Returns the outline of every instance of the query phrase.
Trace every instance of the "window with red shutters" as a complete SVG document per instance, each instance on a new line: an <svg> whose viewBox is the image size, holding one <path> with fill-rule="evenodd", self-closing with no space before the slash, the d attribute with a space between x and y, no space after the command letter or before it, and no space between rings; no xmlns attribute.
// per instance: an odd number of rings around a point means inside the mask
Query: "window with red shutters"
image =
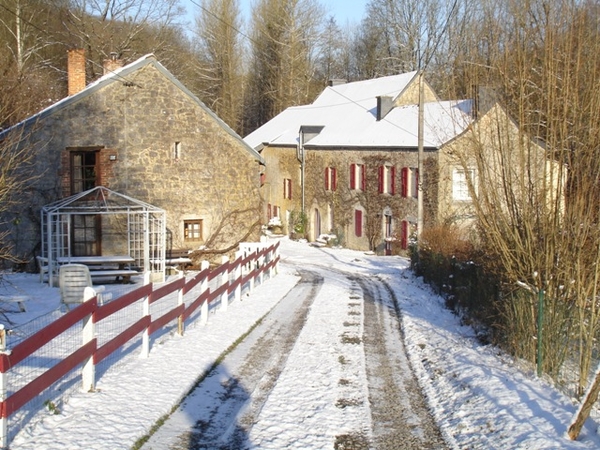
<svg viewBox="0 0 600 450"><path fill-rule="evenodd" d="M366 182L365 168L363 164L350 164L350 190L365 190Z"/></svg>
<svg viewBox="0 0 600 450"><path fill-rule="evenodd" d="M337 188L337 182L336 169L332 167L327 167L325 170L325 189L328 190L335 191Z"/></svg>
<svg viewBox="0 0 600 450"><path fill-rule="evenodd" d="M378 171L378 193L386 193L391 195L395 195L395 167L391 166L379 166Z"/></svg>
<svg viewBox="0 0 600 450"><path fill-rule="evenodd" d="M363 228L362 219L363 218L361 210L355 210L355 233L356 237L362 237L362 232Z"/></svg>

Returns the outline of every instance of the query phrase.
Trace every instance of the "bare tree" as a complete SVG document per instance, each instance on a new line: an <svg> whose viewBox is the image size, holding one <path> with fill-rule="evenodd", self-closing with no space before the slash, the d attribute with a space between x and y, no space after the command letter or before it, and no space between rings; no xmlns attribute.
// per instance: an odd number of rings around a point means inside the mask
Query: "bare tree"
<svg viewBox="0 0 600 450"><path fill-rule="evenodd" d="M242 25L240 9L238 0L204 0L201 5L201 9L196 21L196 37L197 51L199 58L197 72L201 80L198 84L202 90L200 94L202 100L228 124L234 129L238 129L239 119L241 113L240 100L243 96L243 49L240 32Z"/></svg>
<svg viewBox="0 0 600 450"><path fill-rule="evenodd" d="M600 277L600 232L597 225L600 216L595 206L600 198L598 159L598 144L600 136L600 30L597 4L560 1L532 1L526 2L506 2L496 9L488 2L478 13L489 28L471 28L478 31L464 40L463 49L455 63L458 91L468 90L470 84L492 84L514 122L506 117L491 121L488 133L479 135L473 142L471 160L462 160L465 167L476 167L478 179L471 184L483 248L488 256L489 268L499 273L504 281L503 301L498 304L504 317L501 323L505 343L517 355L542 364L544 371L556 377L576 376L581 391L587 383L592 360L594 342L600 331L600 306L598 292ZM538 308L538 301L528 292L516 287L516 281L530 286L534 292L543 292L543 310ZM565 374L563 361L577 353L578 373ZM542 360L538 360L536 336L540 317L542 321ZM541 160L539 148L545 149Z"/></svg>
<svg viewBox="0 0 600 450"><path fill-rule="evenodd" d="M313 76L315 71L316 51L324 15L321 5L314 0L259 0L253 12L251 25L252 29L251 56L249 71L249 81L246 99L244 133L249 132L266 122L287 107L306 103L311 100L322 87L313 85Z"/></svg>
<svg viewBox="0 0 600 450"><path fill-rule="evenodd" d="M63 21L66 29L65 42L85 49L90 63L86 69L91 80L102 74L102 61L114 54L120 59L125 57L134 58L150 51L155 52L170 44L173 36L172 26L183 11L178 5L178 0L132 0L125 2L117 0L73 0Z"/></svg>

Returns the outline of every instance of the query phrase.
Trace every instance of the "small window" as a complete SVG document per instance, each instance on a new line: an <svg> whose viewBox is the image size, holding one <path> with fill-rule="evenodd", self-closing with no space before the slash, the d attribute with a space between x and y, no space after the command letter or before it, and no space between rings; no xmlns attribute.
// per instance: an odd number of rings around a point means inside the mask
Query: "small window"
<svg viewBox="0 0 600 450"><path fill-rule="evenodd" d="M350 164L350 190L360 190L364 191L366 186L366 177L364 164Z"/></svg>
<svg viewBox="0 0 600 450"><path fill-rule="evenodd" d="M460 169L456 168L458 169L454 169L452 179L452 190L453 200L458 201L471 201L471 195L469 189L469 183L474 183L474 176L475 174L473 169Z"/></svg>
<svg viewBox="0 0 600 450"><path fill-rule="evenodd" d="M325 170L325 189L331 191L336 191L337 187L337 175L336 168L331 167L327 167Z"/></svg>
<svg viewBox="0 0 600 450"><path fill-rule="evenodd" d="M175 142L173 148L173 156L175 160L177 160L181 159L182 154L181 156L182 149L181 142Z"/></svg>
<svg viewBox="0 0 600 450"><path fill-rule="evenodd" d="M292 199L292 180L287 178L283 180L283 198L286 199Z"/></svg>
<svg viewBox="0 0 600 450"><path fill-rule="evenodd" d="M391 195L395 194L395 177L396 170L394 166L379 166L378 176L379 178L378 183L378 187L379 193L386 193Z"/></svg>
<svg viewBox="0 0 600 450"><path fill-rule="evenodd" d="M404 197L409 197L418 198L418 181L419 183L418 169L409 167L403 167L401 171L401 195Z"/></svg>
<svg viewBox="0 0 600 450"><path fill-rule="evenodd" d="M195 242L202 241L202 220L198 219L194 220L188 220L184 221L184 240L187 242Z"/></svg>

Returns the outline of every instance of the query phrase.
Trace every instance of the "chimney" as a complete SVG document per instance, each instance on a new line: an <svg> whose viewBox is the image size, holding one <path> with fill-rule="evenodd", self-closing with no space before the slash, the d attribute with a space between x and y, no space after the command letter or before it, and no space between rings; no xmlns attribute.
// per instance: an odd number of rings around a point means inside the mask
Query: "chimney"
<svg viewBox="0 0 600 450"><path fill-rule="evenodd" d="M84 49L79 48L68 50L68 62L67 66L68 86L68 95L70 96L76 94L81 91L86 87L86 66L85 53Z"/></svg>
<svg viewBox="0 0 600 450"><path fill-rule="evenodd" d="M377 109L376 120L379 121L383 119L394 107L393 102L393 98L389 96L377 96Z"/></svg>
<svg viewBox="0 0 600 450"><path fill-rule="evenodd" d="M327 84L328 84L329 87L332 87L348 83L346 79L329 79Z"/></svg>
<svg viewBox="0 0 600 450"><path fill-rule="evenodd" d="M122 59L117 59L117 53L113 52L110 55L110 59L107 59L103 61L103 75L106 75L112 73L116 70L122 67L123 67L124 64Z"/></svg>

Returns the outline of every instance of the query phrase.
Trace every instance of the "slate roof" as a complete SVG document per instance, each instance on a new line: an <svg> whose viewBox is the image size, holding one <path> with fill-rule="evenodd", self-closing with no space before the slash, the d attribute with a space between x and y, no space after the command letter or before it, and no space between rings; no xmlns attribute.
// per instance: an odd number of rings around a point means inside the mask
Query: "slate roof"
<svg viewBox="0 0 600 450"><path fill-rule="evenodd" d="M416 72L403 74L327 87L312 104L288 108L267 123L244 138L248 145L260 151L263 146L297 146L300 127L304 125L323 126L321 133L305 144L305 148L380 148L384 149L405 148L416 148L418 144L418 104L395 107L381 120L377 122L377 96L387 96L395 98L404 91L415 77ZM472 100L467 100L427 102L424 106L424 148L437 148L461 134L472 121Z"/></svg>

